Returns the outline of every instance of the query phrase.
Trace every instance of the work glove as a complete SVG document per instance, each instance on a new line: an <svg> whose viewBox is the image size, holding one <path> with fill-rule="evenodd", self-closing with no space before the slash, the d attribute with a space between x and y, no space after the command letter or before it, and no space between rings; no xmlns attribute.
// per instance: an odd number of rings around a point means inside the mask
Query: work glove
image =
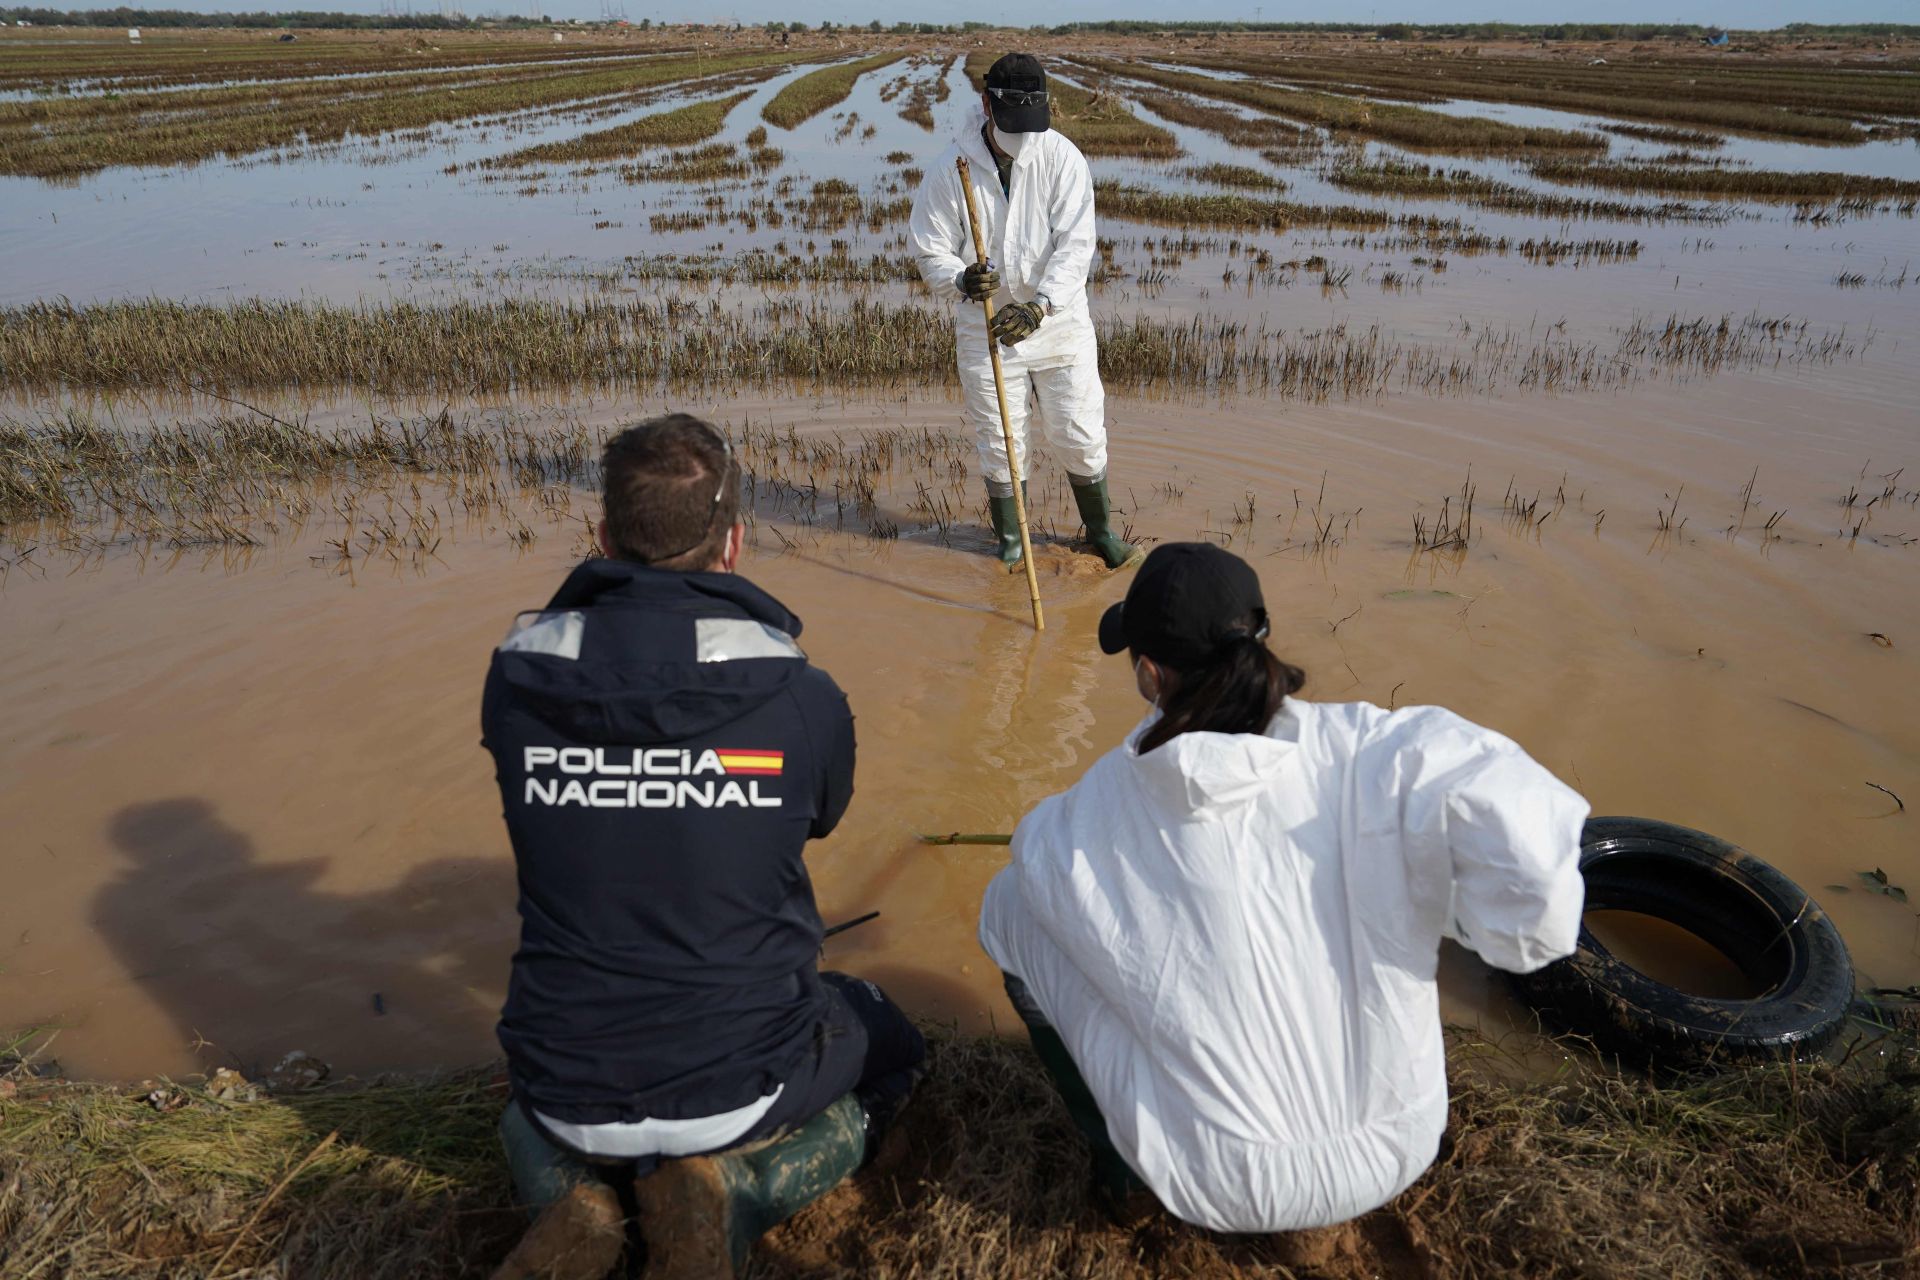
<svg viewBox="0 0 1920 1280"><path fill-rule="evenodd" d="M955 284L968 300L978 302L988 299L999 289L1001 281L997 270L988 262L978 262L966 267L955 280Z"/></svg>
<svg viewBox="0 0 1920 1280"><path fill-rule="evenodd" d="M1010 303L996 311L990 325L990 336L1005 346L1011 347L1033 334L1040 326L1044 317L1044 310L1037 301Z"/></svg>

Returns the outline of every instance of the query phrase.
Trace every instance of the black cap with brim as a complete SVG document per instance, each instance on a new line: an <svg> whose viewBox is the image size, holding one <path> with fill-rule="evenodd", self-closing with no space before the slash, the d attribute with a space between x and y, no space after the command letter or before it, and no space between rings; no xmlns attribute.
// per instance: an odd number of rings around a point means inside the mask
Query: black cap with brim
<svg viewBox="0 0 1920 1280"><path fill-rule="evenodd" d="M1045 133L1050 127L1049 104L1045 101L1027 105L1016 105L1001 101L992 91L996 89L1044 93L1047 88L1045 73L1037 59L1027 54L1014 53L1005 55L994 63L984 77L993 123L1002 133Z"/></svg>
<svg viewBox="0 0 1920 1280"><path fill-rule="evenodd" d="M1252 618L1256 636L1264 636L1268 619L1257 575L1244 560L1210 543L1167 543L1155 548L1140 566L1124 602L1110 606L1099 623L1098 638L1102 651L1111 655L1130 649L1181 671L1204 665L1228 641L1247 635L1247 621Z"/></svg>

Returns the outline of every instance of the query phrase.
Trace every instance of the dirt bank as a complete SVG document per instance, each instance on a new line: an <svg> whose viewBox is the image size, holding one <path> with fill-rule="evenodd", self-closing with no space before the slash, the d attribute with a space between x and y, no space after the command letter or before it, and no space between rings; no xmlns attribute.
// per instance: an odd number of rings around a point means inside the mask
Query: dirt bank
<svg viewBox="0 0 1920 1280"><path fill-rule="evenodd" d="M1920 1274L1920 1055L1875 1044L1842 1064L1763 1069L1706 1080L1657 1083L1592 1068L1578 1051L1527 1043L1559 1068L1539 1079L1515 1071L1514 1049L1454 1035L1452 1124L1437 1165L1392 1205L1347 1228L1288 1236L1224 1238L1156 1217L1129 1231L1109 1225L1086 1197L1086 1152L1024 1042L939 1033L901 1158L857 1178L767 1238L755 1256L753 1275L775 1280L821 1277L1200 1277L1524 1276L1529 1277L1907 1276ZM15 1074L0 1085L0 1275L186 1277L219 1274L427 1279L486 1275L520 1230L492 1132L505 1089L497 1067L447 1075L317 1088L249 1101L243 1088L220 1101L203 1085L92 1086Z"/></svg>

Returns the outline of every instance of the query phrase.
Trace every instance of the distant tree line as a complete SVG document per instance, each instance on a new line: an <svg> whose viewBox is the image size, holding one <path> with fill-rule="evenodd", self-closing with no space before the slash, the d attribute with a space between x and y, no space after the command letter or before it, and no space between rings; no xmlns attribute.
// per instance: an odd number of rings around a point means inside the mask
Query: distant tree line
<svg viewBox="0 0 1920 1280"><path fill-rule="evenodd" d="M1619 23L1576 23L1520 24L1488 22L1386 23L1201 21L1161 22L1138 20L1064 23L1047 29L1053 34L1089 32L1108 34L1207 34L1241 32L1374 35L1385 40L1450 39L1528 39L1585 41L1618 40L1697 39L1718 33L1720 29L1695 24ZM1796 36L1920 36L1920 24L1876 23L1834 24L1790 23L1772 33Z"/></svg>
<svg viewBox="0 0 1920 1280"><path fill-rule="evenodd" d="M1920 24L1882 23L1825 24L1803 23L1787 23L1779 30L1788 35L1825 36L1854 35L1862 36L1912 38L1920 35Z"/></svg>
<svg viewBox="0 0 1920 1280"><path fill-rule="evenodd" d="M201 13L192 11L121 8L98 10L74 11L23 7L0 9L0 21L10 26L21 20L37 26L56 25L100 27L182 28L209 27L259 28L396 29L444 30L489 27L540 25L546 20L538 16L516 16L482 19L424 14L390 15L310 11L231 13Z"/></svg>

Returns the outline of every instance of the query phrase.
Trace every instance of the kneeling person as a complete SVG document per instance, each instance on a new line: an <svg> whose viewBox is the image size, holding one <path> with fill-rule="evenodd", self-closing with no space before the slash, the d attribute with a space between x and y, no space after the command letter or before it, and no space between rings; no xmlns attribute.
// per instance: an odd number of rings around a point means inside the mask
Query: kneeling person
<svg viewBox="0 0 1920 1280"><path fill-rule="evenodd" d="M1219 1231L1264 1232L1334 1225L1387 1203L1431 1164L1448 1117L1445 1059L1435 977L1442 937L1456 938L1498 968L1525 973L1574 951L1585 894L1577 862L1586 802L1507 739L1439 708L1303 702L1292 696L1305 678L1267 649L1268 621L1257 578L1247 563L1211 544L1166 544L1149 554L1127 594L1101 621L1099 643L1107 654L1129 651L1139 693L1154 706L1147 719L1068 791L1043 801L1017 827L1010 862L985 892L979 936L1095 1152L1097 1189L1126 1203L1141 1181L1179 1218Z"/></svg>
<svg viewBox="0 0 1920 1280"><path fill-rule="evenodd" d="M543 611L523 615L494 654L483 703L484 742L493 755L519 876L522 934L499 1030L514 1094L503 1127L523 1200L539 1206L585 1176L585 1161L621 1164L643 1175L638 1199L669 1192L680 1218L692 1194L732 1192L706 1219L733 1226L734 1245L800 1205L752 1203L776 1179L752 1164L686 1160L790 1132L823 1116L853 1130L853 1160L825 1161L836 1179L858 1160L862 1141L903 1102L926 1049L918 1031L872 984L816 969L823 929L802 855L806 842L832 832L853 794L854 723L843 693L799 648L800 619L734 572L741 554L740 473L727 440L702 420L675 414L622 431L604 448L605 518L597 531L603 556L578 565Z"/></svg>

